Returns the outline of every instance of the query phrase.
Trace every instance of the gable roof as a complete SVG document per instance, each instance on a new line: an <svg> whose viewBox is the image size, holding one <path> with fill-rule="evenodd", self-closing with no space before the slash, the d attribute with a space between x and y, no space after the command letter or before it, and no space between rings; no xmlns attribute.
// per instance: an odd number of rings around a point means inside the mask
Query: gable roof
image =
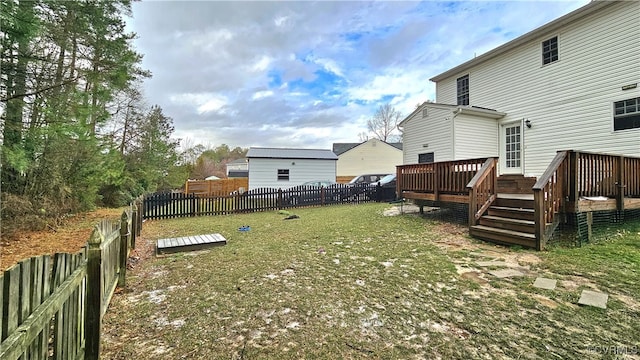
<svg viewBox="0 0 640 360"><path fill-rule="evenodd" d="M306 149L284 148L271 148L251 147L247 153L247 158L268 158L291 159L313 159L336 160L339 158L330 150L326 149Z"/></svg>
<svg viewBox="0 0 640 360"><path fill-rule="evenodd" d="M352 149L369 141L375 139L369 139L369 140L359 143L334 143L333 146L333 152L337 155L339 156L344 153ZM399 142L397 142L391 143L380 140L378 140L379 142L384 143L400 150L404 149L403 148L403 143Z"/></svg>
<svg viewBox="0 0 640 360"><path fill-rule="evenodd" d="M402 126L417 113L422 111L425 108L435 108L449 110L457 114L466 114L489 118L498 119L503 117L507 114L496 110L482 107L467 105L459 105L447 104L431 102L425 102L420 105L410 114L397 125Z"/></svg>
<svg viewBox="0 0 640 360"><path fill-rule="evenodd" d="M592 0L590 3L546 24L539 27L498 47L431 78L430 81L437 82L459 74L474 66L490 60L510 50L546 34L554 31L570 23L589 15L606 6L613 4L615 1L599 0Z"/></svg>
<svg viewBox="0 0 640 360"><path fill-rule="evenodd" d="M351 149L361 144L362 143L333 143L333 152L338 156Z"/></svg>

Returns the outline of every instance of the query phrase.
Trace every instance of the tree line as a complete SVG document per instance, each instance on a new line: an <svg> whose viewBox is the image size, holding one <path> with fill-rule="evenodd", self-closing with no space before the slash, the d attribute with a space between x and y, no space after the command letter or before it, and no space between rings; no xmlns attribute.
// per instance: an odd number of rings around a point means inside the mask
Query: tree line
<svg viewBox="0 0 640 360"><path fill-rule="evenodd" d="M124 16L131 16L131 0L92 0L70 1L38 0L0 0L0 95L1 163L2 227L5 232L14 228L37 228L66 215L100 206L121 206L140 194L151 191L180 187L196 168L205 173L197 162L205 163L207 157L200 159L206 151L218 153L213 149L195 146L181 150L179 140L173 138L173 119L164 114L160 106L147 104L141 90L141 82L152 74L141 67L142 55L136 51L132 43L136 35L125 30Z"/></svg>

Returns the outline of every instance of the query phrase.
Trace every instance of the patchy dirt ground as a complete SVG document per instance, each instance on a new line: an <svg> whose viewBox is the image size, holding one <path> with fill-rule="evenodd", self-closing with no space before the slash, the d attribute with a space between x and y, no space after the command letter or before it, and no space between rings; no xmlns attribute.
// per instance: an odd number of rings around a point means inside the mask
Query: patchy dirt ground
<svg viewBox="0 0 640 360"><path fill-rule="evenodd" d="M11 239L5 238L0 239L0 271L4 271L18 262L23 259L44 254L53 254L57 252L67 252L72 253L76 252L85 245L95 225L100 221L104 219L118 219L122 212L122 209L106 209L106 208L86 213L78 214L67 219L63 225L57 228L43 231L35 231L25 232L16 237Z"/></svg>

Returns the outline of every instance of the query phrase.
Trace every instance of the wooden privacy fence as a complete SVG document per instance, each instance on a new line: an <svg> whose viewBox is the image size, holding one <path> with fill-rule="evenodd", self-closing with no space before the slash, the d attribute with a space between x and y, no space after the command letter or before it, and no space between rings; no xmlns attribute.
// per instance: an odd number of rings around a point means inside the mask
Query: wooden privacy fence
<svg viewBox="0 0 640 360"><path fill-rule="evenodd" d="M243 189L246 190L248 187L248 178L230 178L228 179L187 181L185 185L185 194L195 194L199 196L228 195Z"/></svg>
<svg viewBox="0 0 640 360"><path fill-rule="evenodd" d="M135 247L135 240L141 229L141 201L137 200L128 210L123 212L120 221L112 222L106 220L97 224L86 246L76 254L57 253L53 256L45 255L23 260L0 275L0 360L26 359L98 359L100 351L100 336L102 319L116 287L125 285L126 265L129 250Z"/></svg>
<svg viewBox="0 0 640 360"><path fill-rule="evenodd" d="M396 199L395 189L386 188L382 191L366 184L335 184L327 187L320 187L300 186L288 189L263 188L253 189L243 193L208 196L198 196L194 194L170 193L158 193L145 196L143 208L143 218L148 219L160 219L209 215L221 215L259 211L285 209L306 206L320 206L347 203L359 203L373 201L384 201Z"/></svg>

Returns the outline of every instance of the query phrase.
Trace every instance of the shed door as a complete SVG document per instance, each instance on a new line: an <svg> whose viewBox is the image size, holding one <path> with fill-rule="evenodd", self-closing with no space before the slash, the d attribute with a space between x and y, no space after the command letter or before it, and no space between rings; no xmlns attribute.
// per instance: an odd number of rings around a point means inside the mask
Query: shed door
<svg viewBox="0 0 640 360"><path fill-rule="evenodd" d="M501 155L500 153L502 173L507 174L522 174L523 161L522 160L522 125L520 122L514 123L503 125L501 130Z"/></svg>

